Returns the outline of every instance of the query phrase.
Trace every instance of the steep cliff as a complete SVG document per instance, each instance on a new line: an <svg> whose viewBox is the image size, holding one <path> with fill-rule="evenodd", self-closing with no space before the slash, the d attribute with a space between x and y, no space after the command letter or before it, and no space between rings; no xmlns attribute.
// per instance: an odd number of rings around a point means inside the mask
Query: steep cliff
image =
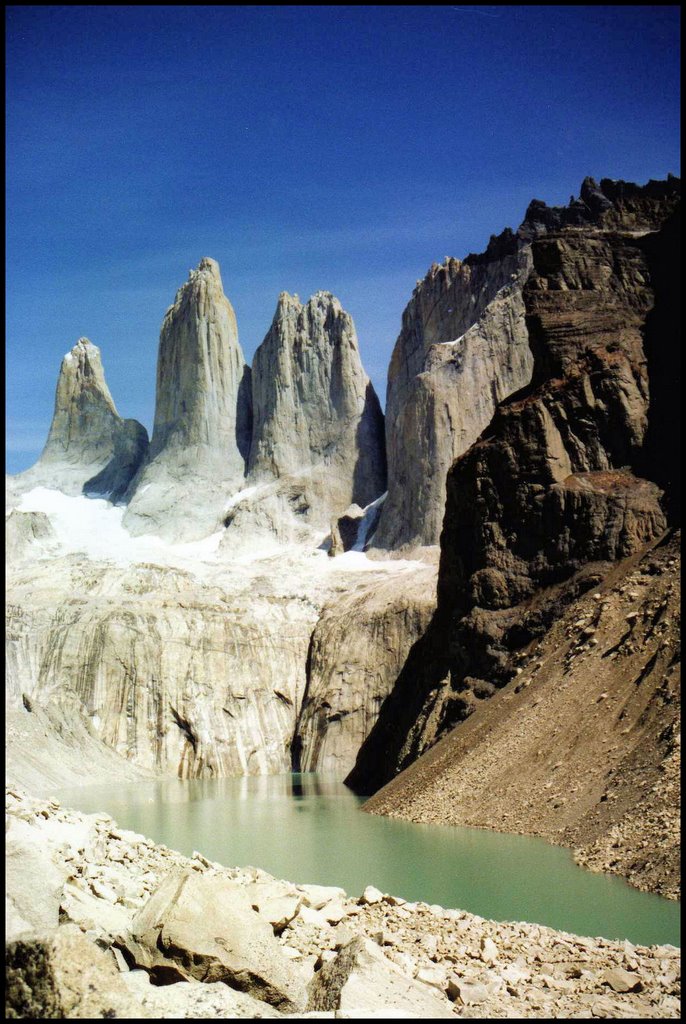
<svg viewBox="0 0 686 1024"><path fill-rule="evenodd" d="M364 507L385 492L386 480L383 415L374 389L363 369L353 320L331 293L318 291L306 304L285 292L280 295L272 325L254 357L252 369L253 426L246 494L228 510L226 545L239 544L241 537L276 539L280 541L307 539L309 529L328 529L332 520L354 502Z"/></svg>
<svg viewBox="0 0 686 1024"><path fill-rule="evenodd" d="M45 447L37 463L27 471L8 480L11 493L18 494L37 486L52 487L69 494L80 493L106 495L114 502L122 497L145 456L148 445L148 437L145 428L135 420L120 418L106 382L99 349L86 338L80 338L74 347L63 358L57 383L53 418Z"/></svg>
<svg viewBox="0 0 686 1024"><path fill-rule="evenodd" d="M292 591L276 594L268 576L234 573L229 584L219 585L179 566L140 564L122 567L71 556L30 565L11 574L7 623L7 692L12 706L19 706L24 695L38 708L79 705L98 739L136 765L185 778L282 772L290 769L290 747L306 679L305 670L309 640L317 615L317 604Z"/></svg>
<svg viewBox="0 0 686 1024"><path fill-rule="evenodd" d="M294 762L301 770L330 772L342 778L353 767L358 750L375 723L380 706L390 692L411 648L422 636L431 618L435 603L436 567L428 565L386 580L377 580L355 591L338 595L324 606L312 634L307 661L307 686L299 714Z"/></svg>
<svg viewBox="0 0 686 1024"><path fill-rule="evenodd" d="M533 367L522 292L532 266L531 244L541 236L566 230L585 230L602 221L606 229L626 226L628 217L639 231L655 231L663 224L667 194L676 188L676 178L640 187L626 182L585 178L578 197L566 207L548 207L541 199L532 201L516 234L509 229L492 238L484 253L468 255L463 261L447 257L442 265L434 264L415 290L402 318L402 326L389 367L386 416L386 437L388 464L388 496L374 540L374 548L391 550L438 544L445 510L446 476L455 458L463 454L489 424L498 403L529 384Z"/></svg>
<svg viewBox="0 0 686 1024"><path fill-rule="evenodd" d="M375 548L394 549L438 544L444 511L446 474L455 458L467 449L490 421L497 402L530 381L532 361L524 320L522 288L531 267L530 245L506 230L482 256L472 256L462 261L448 258L441 266L435 264L417 288L403 315L402 328L389 366L386 417L386 435L388 466L388 494L373 543Z"/></svg>
<svg viewBox="0 0 686 1024"><path fill-rule="evenodd" d="M660 279L660 270L675 260L673 218L679 199L679 183L674 179L644 187L600 183L606 205L588 213L590 223L562 227L532 240L534 270L523 292L534 366L531 386L501 403L487 431L455 464L448 475L446 512L442 536L437 611L422 643L414 648L348 780L356 788L372 792L427 749L443 732L468 716L477 704L513 678L513 654L545 631L571 601L602 579L612 562L635 553L666 529L668 504L646 458L650 417L647 349L655 350L654 325L674 321L673 289ZM651 400L656 409L673 396L658 373ZM673 330L664 339L672 344L678 336Z"/></svg>
<svg viewBox="0 0 686 1024"><path fill-rule="evenodd" d="M206 535L219 527L226 498L242 486L250 446L251 424L250 373L240 348L234 311L223 290L219 267L213 259L203 258L178 292L163 321L158 352L155 422L147 461L129 488L129 504L125 522L131 533L154 533L166 538L191 540Z"/></svg>

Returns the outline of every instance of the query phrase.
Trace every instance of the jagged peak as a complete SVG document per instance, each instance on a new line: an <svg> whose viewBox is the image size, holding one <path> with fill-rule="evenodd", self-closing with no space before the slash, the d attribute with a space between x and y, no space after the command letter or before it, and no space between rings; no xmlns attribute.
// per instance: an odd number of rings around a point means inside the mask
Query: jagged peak
<svg viewBox="0 0 686 1024"><path fill-rule="evenodd" d="M79 338L75 345L65 354L64 359L70 361L72 356L90 355L96 357L100 357L100 349L91 342L87 337L84 336Z"/></svg>
<svg viewBox="0 0 686 1024"><path fill-rule="evenodd" d="M215 277L221 284L221 275L219 265L217 261L210 257L202 257L196 269L191 268L189 272L189 280L195 280L199 275Z"/></svg>
<svg viewBox="0 0 686 1024"><path fill-rule="evenodd" d="M197 267L190 269L188 278L179 288L176 293L174 302L167 309L165 313L165 319L171 316L178 307L186 301L192 301L201 294L208 294L229 302L224 292L219 263L211 257L202 257Z"/></svg>

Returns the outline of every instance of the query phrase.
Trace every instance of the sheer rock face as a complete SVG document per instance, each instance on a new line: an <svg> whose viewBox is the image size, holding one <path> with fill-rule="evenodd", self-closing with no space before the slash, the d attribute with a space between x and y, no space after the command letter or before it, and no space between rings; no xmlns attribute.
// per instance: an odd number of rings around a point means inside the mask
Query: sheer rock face
<svg viewBox="0 0 686 1024"><path fill-rule="evenodd" d="M390 549L438 544L444 511L446 474L455 458L467 449L487 425L498 402L530 381L532 362L525 324L521 290L531 267L530 246L507 231L493 241L483 256L470 256L464 261L448 258L441 266L435 264L417 288L403 315L402 329L394 350L388 376L386 430L389 481L388 494L374 542L375 547Z"/></svg>
<svg viewBox="0 0 686 1024"><path fill-rule="evenodd" d="M299 513L310 523L328 527L332 514L340 513L353 502L364 507L384 493L386 482L383 415L373 388L361 364L358 343L353 321L333 295L318 291L306 304L285 292L281 294L270 330L255 354L252 371L253 429L249 463L249 483L288 479L305 481L305 500Z"/></svg>
<svg viewBox="0 0 686 1024"><path fill-rule="evenodd" d="M409 576L369 584L360 591L341 595L324 607L312 635L308 659L308 683L298 722L300 768L304 771L330 772L341 778L353 768L358 750L375 723L381 705L390 692L413 644L422 637L430 621L435 605L436 566L420 566Z"/></svg>
<svg viewBox="0 0 686 1024"><path fill-rule="evenodd" d="M162 323L158 359L155 423L147 462L130 489L131 498L125 521L131 533L156 532L170 539L192 539L206 535L218 526L225 498L242 485L250 444L251 422L250 373L240 348L234 311L223 290L218 263L205 257L179 290Z"/></svg>
<svg viewBox="0 0 686 1024"><path fill-rule="evenodd" d="M99 349L86 338L82 338L63 358L57 383L54 413L47 442L38 462L29 470L10 480L11 487L20 492L35 486L53 487L70 494L80 493L106 495L115 501L121 498L144 457L148 446L148 436L144 427L135 420L120 418L106 382Z"/></svg>
<svg viewBox="0 0 686 1024"><path fill-rule="evenodd" d="M533 361L529 345L522 292L532 266L531 243L542 236L568 229L585 230L602 222L606 230L632 222L631 231L657 231L678 191L678 180L652 181L642 187L624 181L584 179L579 196L566 207L552 207L533 199L516 234L509 229L493 237L484 253L460 261L448 257L442 265L434 264L416 290L404 313L402 327L389 367L386 419L389 492L374 543L377 548L393 549L438 544L445 510L446 474L455 459L464 453L488 425L499 402L527 385L531 378Z"/></svg>
<svg viewBox="0 0 686 1024"><path fill-rule="evenodd" d="M281 773L290 770L290 747L306 681L308 642L317 617L317 608L298 595L272 596L269 581L235 579L231 592L199 580L188 571L155 565L116 566L66 558L44 561L12 575L6 625L8 701L20 708L24 694L35 708L79 708L99 740L133 764L183 778Z"/></svg>
<svg viewBox="0 0 686 1024"><path fill-rule="evenodd" d="M534 269L523 292L534 365L531 387L501 404L487 430L453 466L448 476L436 615L424 639L410 657L348 781L368 791L383 783L472 711L476 703L513 678L513 653L541 635L579 593L600 581L612 562L633 554L660 534L667 524L663 466L645 456L651 448L651 405L666 419L665 404L677 415L668 375L650 371L668 360L677 365L679 336L669 325L676 321L672 264L676 259L674 225L679 189L676 180L649 184L644 191L615 182L610 206L593 215L592 223L564 227L532 241ZM660 342L670 348L669 360L660 349Z"/></svg>

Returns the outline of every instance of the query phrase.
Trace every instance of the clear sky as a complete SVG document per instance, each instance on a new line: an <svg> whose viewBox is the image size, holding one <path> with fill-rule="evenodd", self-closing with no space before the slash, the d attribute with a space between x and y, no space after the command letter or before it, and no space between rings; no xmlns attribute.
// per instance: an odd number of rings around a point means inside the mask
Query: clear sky
<svg viewBox="0 0 686 1024"><path fill-rule="evenodd" d="M193 265L205 254L219 260L225 289L237 313L240 339L248 362L268 329L281 289L306 297L321 288L334 292L355 320L365 366L383 402L388 362L411 291L433 261L484 249L490 234L520 223L530 198L565 204L587 174L639 181L679 173L679 9L675 6L509 6L151 7L28 6L7 8L7 469L14 473L35 462L47 436L61 357L83 334L101 348L108 383L120 413L152 427L158 333L164 312Z"/></svg>

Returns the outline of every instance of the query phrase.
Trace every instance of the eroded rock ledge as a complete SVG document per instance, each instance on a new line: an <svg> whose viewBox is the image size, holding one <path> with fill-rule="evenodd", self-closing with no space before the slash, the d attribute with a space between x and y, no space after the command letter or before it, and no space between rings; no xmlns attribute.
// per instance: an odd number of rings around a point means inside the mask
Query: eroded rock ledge
<svg viewBox="0 0 686 1024"><path fill-rule="evenodd" d="M106 814L82 815L14 789L7 790L7 1016L80 1018L251 1017L541 1017L566 1018L574 1016L671 1018L679 1016L679 951L671 945L648 947L576 936L537 925L491 922L462 911L409 902L368 887L358 899L334 887L290 884L255 868L225 868L196 853L191 859L117 826Z"/></svg>

